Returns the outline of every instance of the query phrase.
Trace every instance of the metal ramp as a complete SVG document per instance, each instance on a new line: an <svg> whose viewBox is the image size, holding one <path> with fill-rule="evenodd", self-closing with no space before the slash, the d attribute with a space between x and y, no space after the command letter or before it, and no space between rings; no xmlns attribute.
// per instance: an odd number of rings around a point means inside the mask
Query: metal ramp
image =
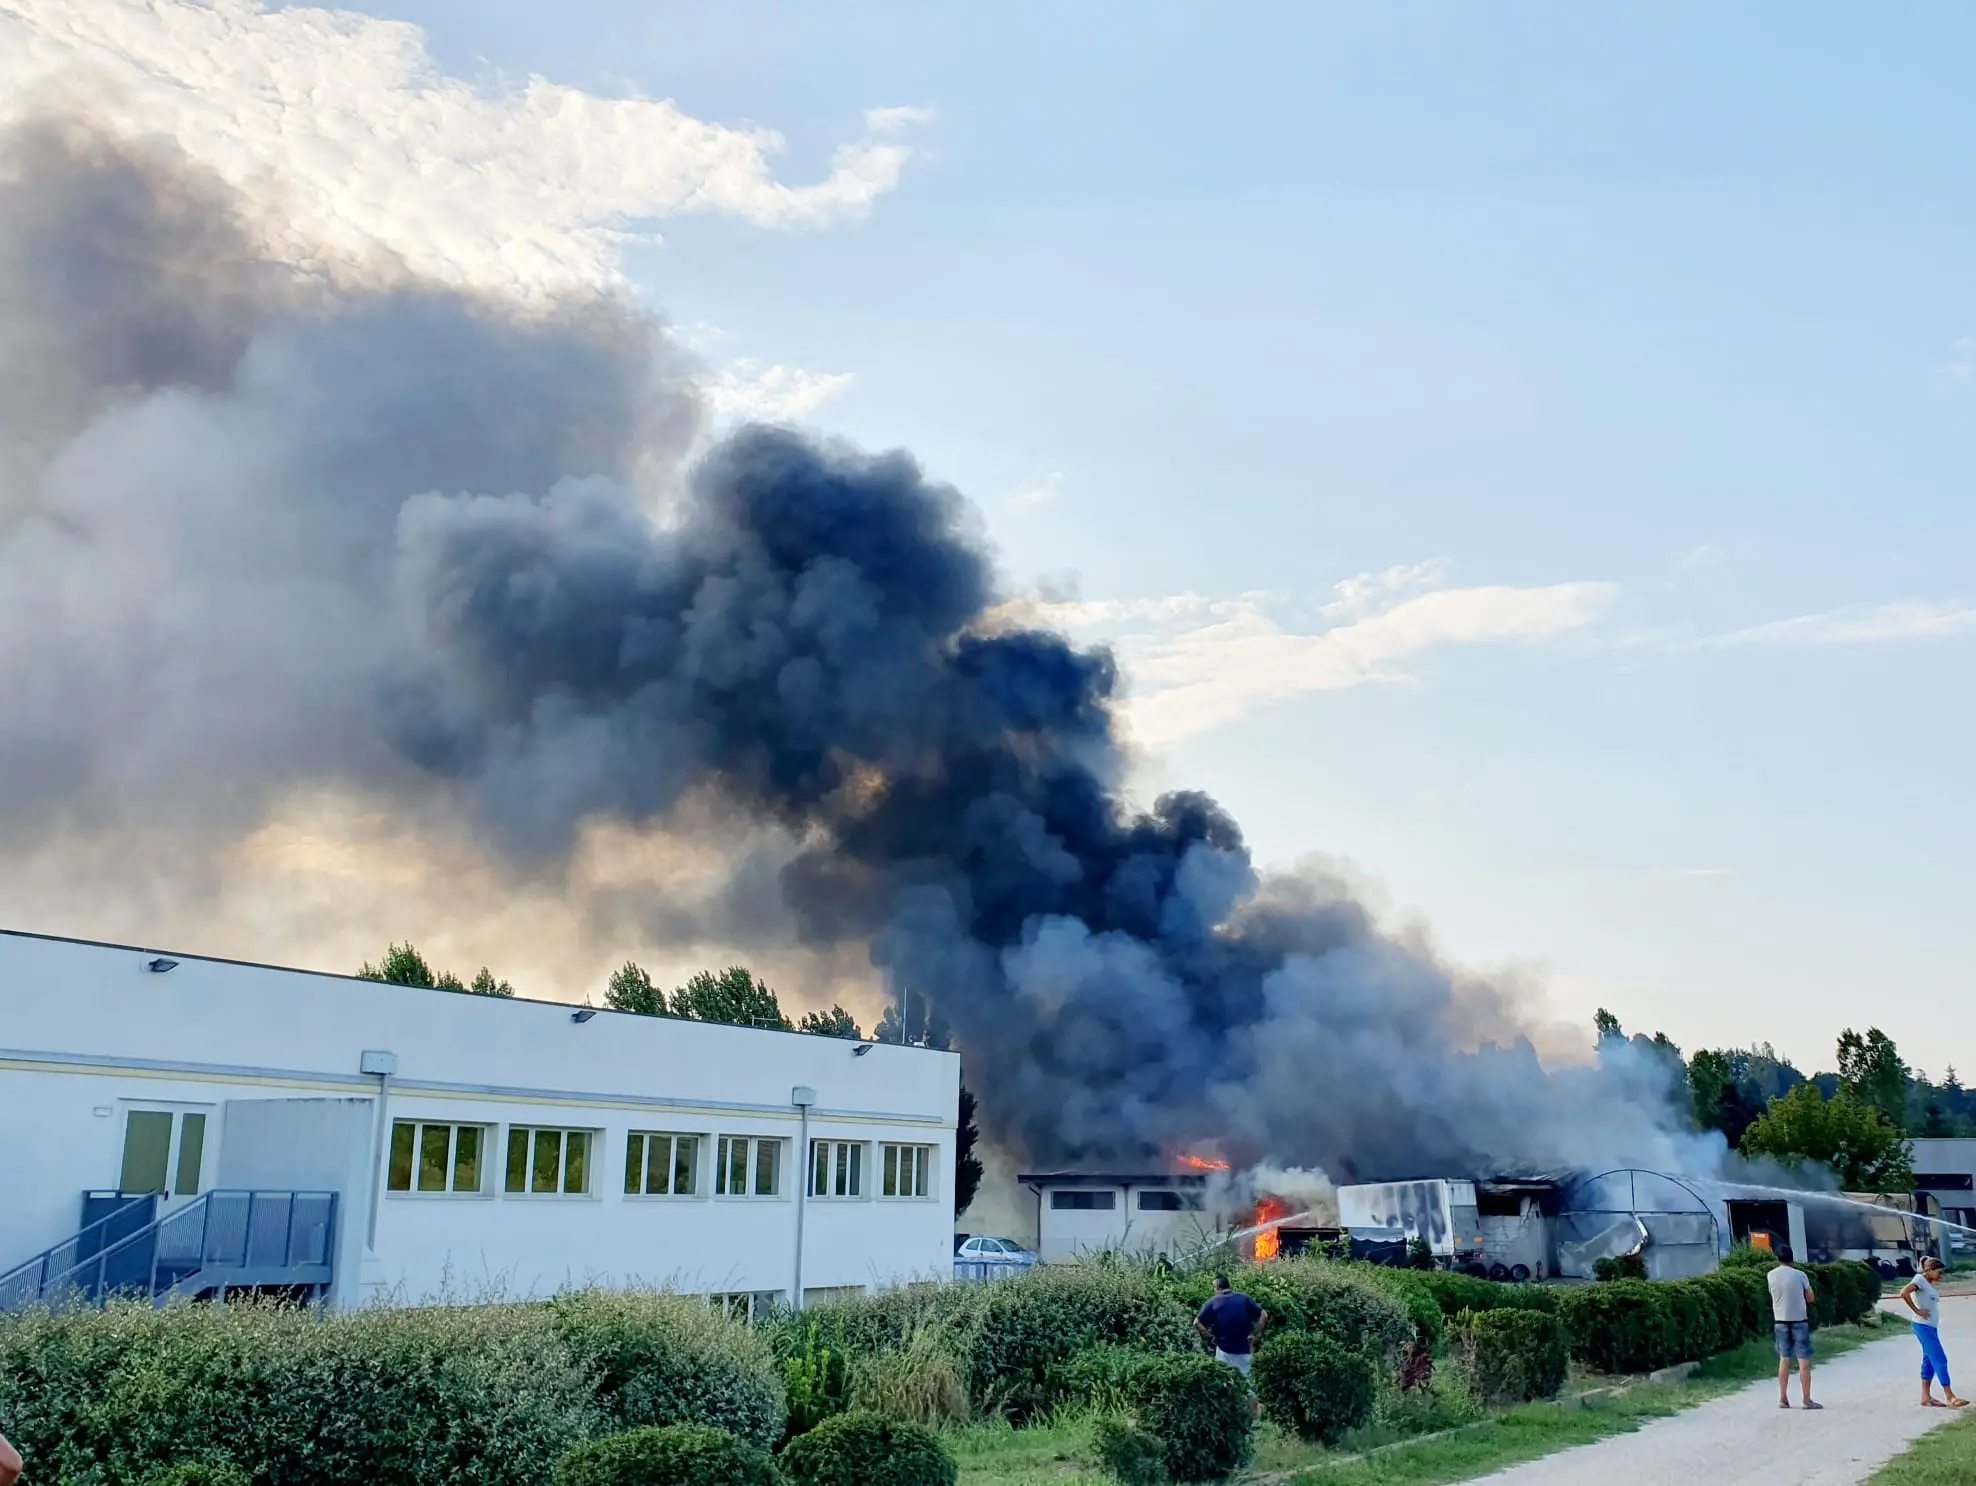
<svg viewBox="0 0 1976 1486"><path fill-rule="evenodd" d="M281 1288L321 1299L334 1279L336 1192L216 1189L159 1214L156 1194L86 1193L83 1214L100 1213L74 1236L0 1275L0 1312L32 1306L101 1305L111 1298L147 1298L157 1304L239 1289Z"/></svg>

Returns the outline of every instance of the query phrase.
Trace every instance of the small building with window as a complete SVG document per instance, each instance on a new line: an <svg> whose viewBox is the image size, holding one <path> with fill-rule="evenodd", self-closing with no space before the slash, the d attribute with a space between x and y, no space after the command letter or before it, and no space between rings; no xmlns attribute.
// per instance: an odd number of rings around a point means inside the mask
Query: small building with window
<svg viewBox="0 0 1976 1486"><path fill-rule="evenodd" d="M1220 1234L1215 1215L1205 1210L1206 1177L1193 1174L1104 1173L1021 1173L1017 1180L1037 1198L1037 1256L1046 1263L1070 1261L1106 1252L1183 1254L1213 1242Z"/></svg>
<svg viewBox="0 0 1976 1486"><path fill-rule="evenodd" d="M1976 1139L1922 1137L1910 1141L1913 1192L1931 1199L1941 1218L1962 1228L1976 1229ZM1946 1237L1949 1247L1963 1254L1976 1248L1976 1235L1951 1229Z"/></svg>
<svg viewBox="0 0 1976 1486"><path fill-rule="evenodd" d="M642 1283L707 1294L741 1309L950 1275L958 1057L938 1051L408 987L182 954L0 931L0 1310L70 1289L200 1295L241 1288L309 1294L337 1305L543 1295L569 1285Z"/></svg>

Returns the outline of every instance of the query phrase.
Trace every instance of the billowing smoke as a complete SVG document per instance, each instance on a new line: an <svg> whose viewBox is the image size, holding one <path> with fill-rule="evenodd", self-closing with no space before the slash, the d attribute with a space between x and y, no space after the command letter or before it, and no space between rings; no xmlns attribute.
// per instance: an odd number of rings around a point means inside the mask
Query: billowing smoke
<svg viewBox="0 0 1976 1486"><path fill-rule="evenodd" d="M704 848L766 830L788 846L767 885L798 940L820 952L865 951L891 994L935 1013L963 1052L992 1134L1035 1161L1138 1159L1212 1138L1241 1164L1270 1157L1356 1178L1517 1165L1714 1164L1672 1114L1663 1067L1617 1054L1597 1066L1546 1073L1511 996L1448 969L1420 942L1386 933L1347 891L1315 878L1259 875L1233 819L1199 793L1128 804L1110 656L996 620L997 581L963 500L900 453L875 456L751 426L687 463L701 429L687 370L654 322L611 294L524 306L421 282L385 264L360 281L312 276L270 259L236 199L167 148L112 142L71 121L44 120L7 137L0 200L0 851L138 833L194 843L241 837L297 792L330 789L385 803L403 819L464 825L517 873L552 873L598 820L665 829Z"/></svg>

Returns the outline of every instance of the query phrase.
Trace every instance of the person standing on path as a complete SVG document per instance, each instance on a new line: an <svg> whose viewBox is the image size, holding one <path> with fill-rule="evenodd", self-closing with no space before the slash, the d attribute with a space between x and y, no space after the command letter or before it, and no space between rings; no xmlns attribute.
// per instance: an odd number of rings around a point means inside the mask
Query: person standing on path
<svg viewBox="0 0 1976 1486"><path fill-rule="evenodd" d="M1954 1392L1950 1377L1948 1361L1939 1336L1940 1301L1937 1286L1944 1272L1940 1259L1931 1257L1924 1260L1919 1274L1899 1293L1899 1297L1916 1317L1911 1326L1922 1350L1920 1403L1927 1407L1963 1408L1969 1403ZM1932 1385L1937 1379L1943 1385L1944 1401L1933 1396Z"/></svg>
<svg viewBox="0 0 1976 1486"><path fill-rule="evenodd" d="M1779 1358L1778 1379L1780 1408L1789 1408L1788 1385L1793 1360L1799 1373L1803 1409L1821 1410L1822 1406L1811 1399L1812 1347L1808 1307L1816 1303L1816 1296L1806 1276L1792 1265L1792 1252L1786 1244L1775 1249L1779 1262L1767 1277L1773 1313L1775 1343Z"/></svg>
<svg viewBox="0 0 1976 1486"><path fill-rule="evenodd" d="M1214 1295L1201 1309L1195 1320L1196 1329L1213 1343L1217 1360L1233 1367L1246 1379L1251 1373L1254 1338L1268 1322L1268 1313L1246 1293L1232 1291L1227 1275L1218 1275L1214 1281ZM1252 1411L1259 1411L1259 1403L1251 1398Z"/></svg>

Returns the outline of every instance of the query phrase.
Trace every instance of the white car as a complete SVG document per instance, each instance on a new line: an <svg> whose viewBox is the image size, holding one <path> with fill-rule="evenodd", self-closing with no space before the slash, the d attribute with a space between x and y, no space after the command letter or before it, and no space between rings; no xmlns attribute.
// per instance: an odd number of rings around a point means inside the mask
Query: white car
<svg viewBox="0 0 1976 1486"><path fill-rule="evenodd" d="M969 1238L956 1249L954 1264L955 1278L969 1280L994 1278L1026 1271L1037 1265L1037 1255L1008 1238L982 1236Z"/></svg>

